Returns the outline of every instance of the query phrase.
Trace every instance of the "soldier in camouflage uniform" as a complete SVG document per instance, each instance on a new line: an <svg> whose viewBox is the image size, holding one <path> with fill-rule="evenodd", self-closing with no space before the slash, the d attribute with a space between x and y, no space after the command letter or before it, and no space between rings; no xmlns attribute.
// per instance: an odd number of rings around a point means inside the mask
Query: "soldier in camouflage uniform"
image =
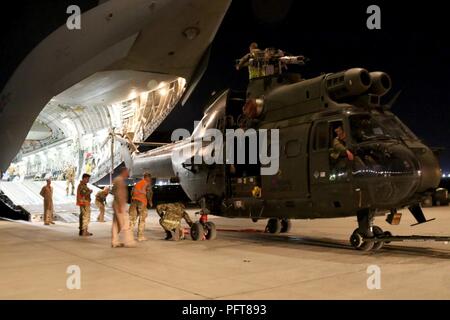
<svg viewBox="0 0 450 320"><path fill-rule="evenodd" d="M95 203L98 208L100 212L100 213L97 218L97 221L100 222L105 222L104 218L105 212L106 199L109 193L109 187L105 187L104 190L99 191L96 195L96 198Z"/></svg>
<svg viewBox="0 0 450 320"><path fill-rule="evenodd" d="M138 229L137 236L138 241L146 241L147 239L144 234L145 228L145 221L148 215L148 208L153 207L152 198L153 196L151 182L151 176L149 173L145 173L143 179L136 183L132 191L132 201L129 209L130 225L131 230L134 230L137 220L139 219Z"/></svg>
<svg viewBox="0 0 450 320"><path fill-rule="evenodd" d="M184 238L183 229L181 226L181 219L184 219L190 227L194 224L185 210L185 206L180 203L169 203L167 204L161 204L156 207L156 210L161 219L159 220L160 224L166 232L166 236L165 240L169 240L173 238L175 240L180 240L180 238Z"/></svg>
<svg viewBox="0 0 450 320"><path fill-rule="evenodd" d="M70 165L66 168L65 172L66 186L66 195L69 196L69 187L71 184L71 195L74 195L75 185L75 177L76 173L75 172L75 168L71 165Z"/></svg>
<svg viewBox="0 0 450 320"><path fill-rule="evenodd" d="M87 184L91 176L87 174L83 174L82 179L79 184L77 190L77 204L80 208L79 225L79 230L80 228L79 235L82 236L92 236L92 233L88 233L88 227L90 220L90 216L91 212L90 207L92 190L88 188Z"/></svg>

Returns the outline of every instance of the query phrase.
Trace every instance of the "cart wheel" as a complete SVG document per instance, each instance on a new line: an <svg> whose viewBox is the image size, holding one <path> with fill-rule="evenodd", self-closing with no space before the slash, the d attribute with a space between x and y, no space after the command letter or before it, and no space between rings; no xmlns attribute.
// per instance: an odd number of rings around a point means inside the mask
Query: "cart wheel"
<svg viewBox="0 0 450 320"><path fill-rule="evenodd" d="M196 241L201 240L205 234L205 231L203 225L199 222L195 222L192 226L190 231L192 240Z"/></svg>
<svg viewBox="0 0 450 320"><path fill-rule="evenodd" d="M212 222L208 222L205 224L206 230L207 228L206 239L209 240L215 240L217 236L217 233L215 224Z"/></svg>

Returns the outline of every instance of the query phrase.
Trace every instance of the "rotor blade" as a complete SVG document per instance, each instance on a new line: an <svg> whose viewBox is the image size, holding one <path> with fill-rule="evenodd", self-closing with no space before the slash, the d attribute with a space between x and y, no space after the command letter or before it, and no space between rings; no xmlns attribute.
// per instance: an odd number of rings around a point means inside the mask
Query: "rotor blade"
<svg viewBox="0 0 450 320"><path fill-rule="evenodd" d="M129 141L121 136L117 134L115 134L115 138L114 139L123 144L129 144Z"/></svg>
<svg viewBox="0 0 450 320"><path fill-rule="evenodd" d="M111 137L109 134L108 136L101 145L100 149L103 149L109 141L111 138Z"/></svg>
<svg viewBox="0 0 450 320"><path fill-rule="evenodd" d="M121 135L116 133L115 136L117 140L118 141L123 144L128 145L135 153L139 153L139 151L135 144L129 136L130 135L125 135L125 137L124 137Z"/></svg>
<svg viewBox="0 0 450 320"><path fill-rule="evenodd" d="M152 142L134 142L134 144L142 146L156 146L156 147L168 145L169 143Z"/></svg>

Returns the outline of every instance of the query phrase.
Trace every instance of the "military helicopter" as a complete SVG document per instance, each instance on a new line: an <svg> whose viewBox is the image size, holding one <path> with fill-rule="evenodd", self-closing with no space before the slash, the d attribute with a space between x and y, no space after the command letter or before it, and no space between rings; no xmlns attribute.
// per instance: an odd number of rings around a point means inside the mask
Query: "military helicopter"
<svg viewBox="0 0 450 320"><path fill-rule="evenodd" d="M268 219L266 230L272 234L289 232L292 219L331 218L357 216L358 225L350 237L350 244L361 251L378 250L386 243L411 239L449 241L449 237L395 236L373 224L375 215L387 215L387 222L398 225L401 215L397 210L407 207L419 223L428 222L419 204L439 184L441 173L437 157L391 110L392 103L381 104L381 97L391 89L391 78L385 72L370 72L362 68L354 68L340 72L325 74L309 79L303 79L297 74L285 72L283 65L290 63L301 64L305 61L304 57L279 57L277 71L250 80L245 93L227 90L217 95L190 137L143 153L137 153L135 148L124 149L124 156L133 176L140 176L147 170L155 177L176 179L191 200L197 202L201 208L201 219L190 229L193 240L216 238L216 226L207 220L208 214L226 217L250 218L254 221ZM194 156L207 151L210 129L218 130L225 136L227 130L236 128L276 130L280 133L277 145L279 166L275 174L262 175L261 170L265 165L259 162L250 164L246 155L246 163L196 164L191 161ZM330 157L338 128L346 133L346 147L353 155L352 160L342 157L337 160ZM248 151L252 143L247 142L237 147ZM203 139L200 148L193 148L199 137ZM174 152L185 151L181 157L174 157Z"/></svg>

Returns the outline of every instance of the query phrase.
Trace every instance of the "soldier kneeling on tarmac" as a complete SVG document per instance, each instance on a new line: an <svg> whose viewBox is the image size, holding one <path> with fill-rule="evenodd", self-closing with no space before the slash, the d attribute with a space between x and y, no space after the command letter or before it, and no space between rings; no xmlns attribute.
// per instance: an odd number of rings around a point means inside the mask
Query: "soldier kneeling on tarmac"
<svg viewBox="0 0 450 320"><path fill-rule="evenodd" d="M166 236L165 240L170 240L172 239L176 241L184 239L184 230L181 225L181 220L184 219L189 226L192 227L193 223L188 214L185 210L185 206L181 203L170 203L164 204L157 205L156 210L160 218L160 224L166 232Z"/></svg>

